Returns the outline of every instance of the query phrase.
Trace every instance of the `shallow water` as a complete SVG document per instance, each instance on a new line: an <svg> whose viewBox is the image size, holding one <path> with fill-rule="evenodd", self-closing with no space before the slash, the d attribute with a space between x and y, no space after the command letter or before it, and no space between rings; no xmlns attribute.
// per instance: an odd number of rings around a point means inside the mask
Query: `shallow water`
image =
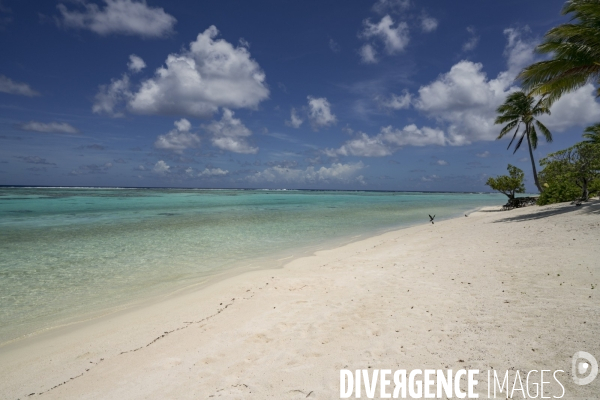
<svg viewBox="0 0 600 400"><path fill-rule="evenodd" d="M404 226L428 222L427 214L436 214L436 220L453 217L478 207L503 204L506 197L497 194L414 193L229 190L10 188L0 188L0 343L95 312L177 289L237 266L275 266L278 257L304 252Z"/></svg>

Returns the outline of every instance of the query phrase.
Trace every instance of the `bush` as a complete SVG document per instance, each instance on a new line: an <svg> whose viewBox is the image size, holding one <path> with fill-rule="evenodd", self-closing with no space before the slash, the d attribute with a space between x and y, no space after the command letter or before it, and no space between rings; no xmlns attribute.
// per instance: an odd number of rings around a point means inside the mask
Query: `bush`
<svg viewBox="0 0 600 400"><path fill-rule="evenodd" d="M514 199L515 193L525 193L524 180L524 172L519 168L509 164L507 168L509 175L505 175L494 178L490 177L485 184L491 188L504 194L510 199Z"/></svg>

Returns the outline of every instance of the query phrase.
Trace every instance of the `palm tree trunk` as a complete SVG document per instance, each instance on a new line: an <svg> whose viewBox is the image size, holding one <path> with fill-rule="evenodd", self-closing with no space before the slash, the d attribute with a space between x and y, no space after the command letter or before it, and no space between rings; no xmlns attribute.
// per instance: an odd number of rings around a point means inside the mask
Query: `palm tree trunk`
<svg viewBox="0 0 600 400"><path fill-rule="evenodd" d="M529 126L526 126L526 132L527 140L532 167L534 179L535 184L539 192L542 193L542 189L538 179L535 162L533 155L533 153L530 139L529 134Z"/></svg>
<svg viewBox="0 0 600 400"><path fill-rule="evenodd" d="M586 178L583 178L582 196L581 200L584 201L588 201L589 199L588 182Z"/></svg>

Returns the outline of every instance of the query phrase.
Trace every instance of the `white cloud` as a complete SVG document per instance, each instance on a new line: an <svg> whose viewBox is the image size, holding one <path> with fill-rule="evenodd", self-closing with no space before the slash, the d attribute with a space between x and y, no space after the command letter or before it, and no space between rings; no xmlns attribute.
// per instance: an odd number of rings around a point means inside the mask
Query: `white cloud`
<svg viewBox="0 0 600 400"><path fill-rule="evenodd" d="M57 5L62 17L60 24L70 28L87 29L101 35L118 34L135 35L147 38L165 37L172 33L176 20L173 16L169 15L161 8L149 7L145 0L104 0L105 6L101 9L97 4L89 3L84 0L80 0L74 3L81 5L84 9L83 11L70 10L63 4Z"/></svg>
<svg viewBox="0 0 600 400"><path fill-rule="evenodd" d="M384 43L386 52L391 55L401 52L409 44L409 33L408 24L405 22L399 22L395 28L394 25L394 21L389 15L385 15L378 24L371 23L368 19L364 21L365 28L361 35L365 38L378 38Z"/></svg>
<svg viewBox="0 0 600 400"><path fill-rule="evenodd" d="M485 151L481 153L477 153L476 156L480 158L486 158L490 155L489 151Z"/></svg>
<svg viewBox="0 0 600 400"><path fill-rule="evenodd" d="M146 65L143 59L138 56L134 54L129 55L130 62L129 60L128 67L131 72L136 73L140 71L146 67Z"/></svg>
<svg viewBox="0 0 600 400"><path fill-rule="evenodd" d="M377 135L373 137L368 136L367 133L359 132L355 138L348 141L338 149L329 149L325 150L325 154L332 157L339 155L347 156L349 155L371 157L381 157L390 155L394 152L393 147L384 141L382 135Z"/></svg>
<svg viewBox="0 0 600 400"><path fill-rule="evenodd" d="M561 132L571 127L576 126L584 127L596 123L600 122L600 103L596 100L595 93L596 90L593 84L589 83L575 91L564 95L551 106L551 115L544 115L539 118L551 131L556 131Z"/></svg>
<svg viewBox="0 0 600 400"><path fill-rule="evenodd" d="M183 118L179 120L174 122L174 124L178 131L180 131L185 132L190 130L191 128L191 124L188 119Z"/></svg>
<svg viewBox="0 0 600 400"><path fill-rule="evenodd" d="M439 179L440 178L436 175L432 175L428 176L424 176L420 179L424 182L428 182Z"/></svg>
<svg viewBox="0 0 600 400"><path fill-rule="evenodd" d="M380 133L384 141L399 146L418 146L437 145L444 146L445 144L444 132L442 130L428 127L418 128L415 124L410 124L401 129L395 129L390 126L382 128Z"/></svg>
<svg viewBox="0 0 600 400"><path fill-rule="evenodd" d="M428 33L432 32L436 30L438 26L438 20L425 14L423 14L421 18L421 28L423 32Z"/></svg>
<svg viewBox="0 0 600 400"><path fill-rule="evenodd" d="M291 114L289 122L287 119L285 122L286 125L294 128L298 128L302 125L303 121L297 114L295 108L291 108Z"/></svg>
<svg viewBox="0 0 600 400"><path fill-rule="evenodd" d="M414 103L416 108L443 123L447 124L447 135L448 143L455 145L464 145L480 140L495 140L501 127L494 125L497 107L504 102L509 93L518 89L513 84L515 77L522 68L533 60L534 43L523 40L519 31L514 29L508 29L504 31L509 40L504 53L507 58L507 70L499 73L495 79L489 79L483 70L483 64L463 60L453 66L450 71L439 76L437 80L420 88L418 97Z"/></svg>
<svg viewBox="0 0 600 400"><path fill-rule="evenodd" d="M32 121L19 125L19 128L23 130L30 131L45 133L57 133L78 134L79 130L67 123L63 122L55 122L45 123L39 122Z"/></svg>
<svg viewBox="0 0 600 400"><path fill-rule="evenodd" d="M482 64L463 60L454 65L448 72L439 76L437 80L420 88L418 96L413 103L418 110L446 125L446 138L448 143L454 145L465 145L477 141L496 140L502 126L494 124L497 107L504 102L508 94L517 90L514 81L519 72L534 61L535 42L523 39L523 33L528 31L528 27L521 30L511 28L504 31L508 41L503 54L507 60L507 69L499 73L495 79L489 79L484 71ZM562 131L574 126L584 126L598 121L600 113L600 105L594 96L592 84L588 84L576 91L565 95L551 107L552 115L539 117L551 130Z"/></svg>
<svg viewBox="0 0 600 400"><path fill-rule="evenodd" d="M370 44L365 44L360 48L359 53L362 62L366 64L374 64L378 62L377 56L377 52L374 47Z"/></svg>
<svg viewBox="0 0 600 400"><path fill-rule="evenodd" d="M377 99L381 107L387 108L395 110L405 109L409 108L412 100L412 95L406 90L404 90L402 95L391 94L391 96L387 98L378 97Z"/></svg>
<svg viewBox="0 0 600 400"><path fill-rule="evenodd" d="M165 163L165 161L161 160L159 160L155 165L152 171L160 175L163 175L170 172L170 166Z"/></svg>
<svg viewBox="0 0 600 400"><path fill-rule="evenodd" d="M229 174L229 170L224 170L220 168L212 168L214 169L205 168L204 170L199 173L198 174L199 177L208 177L221 176L225 176Z"/></svg>
<svg viewBox="0 0 600 400"><path fill-rule="evenodd" d="M331 111L331 106L326 98L315 98L311 96L308 96L308 116L313 127L313 129L317 129L321 127L329 126L334 124L338 121L336 117Z"/></svg>
<svg viewBox="0 0 600 400"><path fill-rule="evenodd" d="M204 127L205 129L212 134L211 142L215 146L221 149L236 153L251 154L255 154L259 151L257 147L253 147L247 142L246 138L252 135L252 132L242 123L240 119L233 118L234 113L225 107L220 121L214 121Z"/></svg>
<svg viewBox="0 0 600 400"><path fill-rule="evenodd" d="M11 94L15 94L20 95L31 97L40 96L40 93L32 89L28 84L24 83L16 82L7 77L3 75L0 75L0 92Z"/></svg>
<svg viewBox="0 0 600 400"><path fill-rule="evenodd" d="M219 107L256 109L259 103L269 97L269 91L265 83L265 75L256 61L252 60L246 47L234 47L228 42L222 39L215 40L219 32L214 25L197 36L197 40L191 43L189 51L169 55L163 67L157 69L154 77L143 82L139 90L132 94L127 107L133 112L143 114L179 115L209 118Z"/></svg>
<svg viewBox="0 0 600 400"><path fill-rule="evenodd" d="M246 39L242 38L241 38L238 40L239 46L244 47L248 49L250 48L250 44Z"/></svg>
<svg viewBox="0 0 600 400"><path fill-rule="evenodd" d="M122 111L117 110L119 104L128 100L131 98L130 85L130 81L128 76L124 74L121 79L113 79L109 85L100 85L99 90L94 99L94 103L92 107L92 111L99 114L104 113L116 117L121 117L124 115Z"/></svg>
<svg viewBox="0 0 600 400"><path fill-rule="evenodd" d="M380 14L384 14L388 12L401 12L409 8L411 4L409 0L378 0L373 6L373 11L374 11Z"/></svg>
<svg viewBox="0 0 600 400"><path fill-rule="evenodd" d="M437 164L443 166L448 165L448 162L444 160L439 160L438 159Z"/></svg>
<svg viewBox="0 0 600 400"><path fill-rule="evenodd" d="M471 51L475 49L477 47L479 40L479 36L476 35L476 32L474 27L467 27L467 30L470 35L470 38L463 44L462 49L465 52Z"/></svg>
<svg viewBox="0 0 600 400"><path fill-rule="evenodd" d="M379 134L372 136L359 132L355 138L347 141L338 149L329 149L325 150L325 154L332 157L337 155L348 156L382 157L390 155L404 146L418 146L437 145L444 146L446 141L443 130L426 127L418 128L415 124L410 124L401 129L394 129L392 126L382 127Z"/></svg>
<svg viewBox="0 0 600 400"><path fill-rule="evenodd" d="M339 53L341 51L341 47L340 46L334 39L330 38L329 42L329 46L331 50L335 53Z"/></svg>
<svg viewBox="0 0 600 400"><path fill-rule="evenodd" d="M338 163L334 163L329 167L322 166L321 168L316 168L312 166L302 169L296 169L277 166L271 167L257 173L248 177L248 181L255 182L306 183L350 182L355 180L364 182L363 176L355 177L356 173L365 167L363 163L359 161L358 163L350 163L346 164Z"/></svg>
<svg viewBox="0 0 600 400"><path fill-rule="evenodd" d="M184 150L188 148L196 148L200 146L200 137L196 134L190 133L191 123L186 119L182 119L174 122L176 129L172 130L165 135L159 135L154 144L155 148L172 151L179 154L183 153Z"/></svg>

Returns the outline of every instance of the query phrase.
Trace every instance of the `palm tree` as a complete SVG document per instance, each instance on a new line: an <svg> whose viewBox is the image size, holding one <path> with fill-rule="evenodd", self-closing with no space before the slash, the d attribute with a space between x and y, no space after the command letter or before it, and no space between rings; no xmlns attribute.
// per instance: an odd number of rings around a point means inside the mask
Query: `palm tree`
<svg viewBox="0 0 600 400"><path fill-rule="evenodd" d="M550 114L548 102L545 97L540 98L536 103L534 97L522 91L518 91L508 95L506 101L497 110L499 116L495 119L495 124L506 124L502 129L497 139L500 139L515 128L515 132L507 148L508 149L513 143L519 132L522 124L524 128L518 141L516 142L513 154L519 149L524 139L527 138L530 158L533 171L534 181L540 193L543 190L539 182L532 150L537 148L538 138L536 126L543 135L548 143L553 141L552 135L545 125L535 118L543 114Z"/></svg>
<svg viewBox="0 0 600 400"><path fill-rule="evenodd" d="M584 131L583 137L589 140L586 141L595 144L600 144L600 123L587 127Z"/></svg>
<svg viewBox="0 0 600 400"><path fill-rule="evenodd" d="M572 14L571 23L567 23L557 26L546 33L544 42L537 47L536 51L543 54L552 53L552 59L535 63L523 70L518 77L522 82L524 88L532 91L532 95L547 95L551 104L565 93L576 90L591 81L600 85L600 0L568 0L561 11L563 15ZM596 93L600 97L600 87Z"/></svg>

